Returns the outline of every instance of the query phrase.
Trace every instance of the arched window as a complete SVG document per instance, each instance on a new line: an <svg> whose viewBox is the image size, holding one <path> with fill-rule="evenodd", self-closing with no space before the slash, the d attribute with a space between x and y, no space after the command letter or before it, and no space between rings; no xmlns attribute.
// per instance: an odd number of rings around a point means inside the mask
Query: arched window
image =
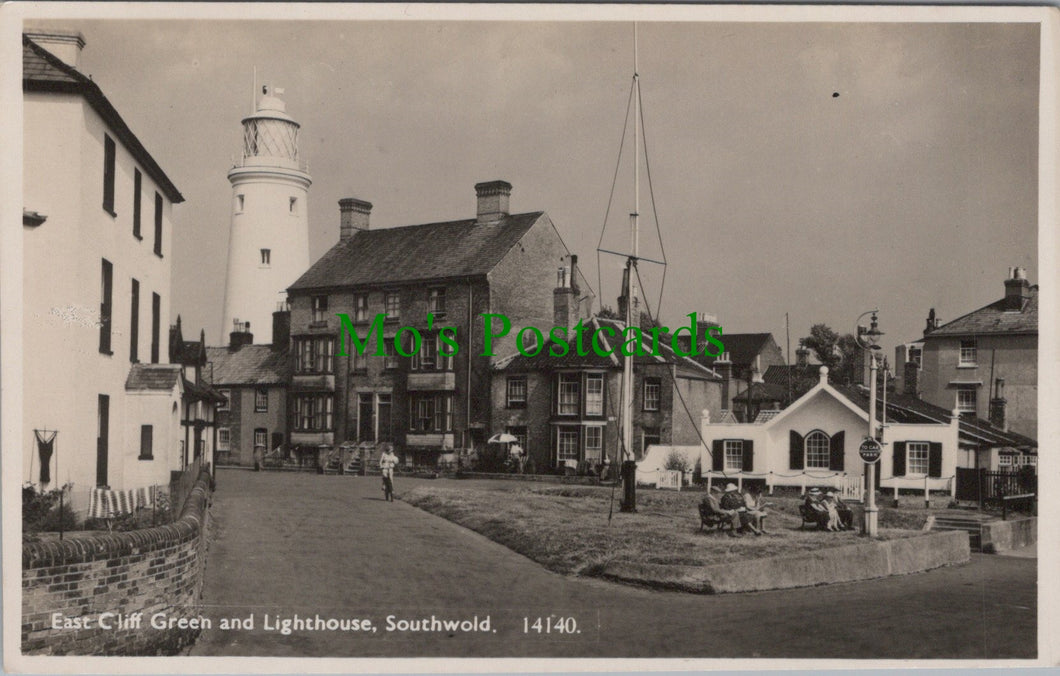
<svg viewBox="0 0 1060 676"><path fill-rule="evenodd" d="M818 430L812 432L805 437L805 469L829 469L830 447L830 438L824 433Z"/></svg>

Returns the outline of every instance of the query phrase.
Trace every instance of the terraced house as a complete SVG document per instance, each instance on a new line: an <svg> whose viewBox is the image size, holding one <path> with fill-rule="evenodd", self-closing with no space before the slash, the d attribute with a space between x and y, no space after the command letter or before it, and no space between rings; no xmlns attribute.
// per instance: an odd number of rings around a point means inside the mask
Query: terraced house
<svg viewBox="0 0 1060 676"><path fill-rule="evenodd" d="M493 343L493 356L515 353L516 329L533 325L546 333L553 324L556 304L564 308L563 321L571 325L587 313L592 298L572 256L546 212L509 213L511 185L503 180L476 184L477 207L475 218L373 230L369 227L370 203L350 198L340 200L340 241L288 289L292 328L291 445L302 448L333 448L346 442L368 444L392 443L405 464L434 465L485 443L489 428L491 364L499 357L484 355L483 313L495 313L507 316L515 330ZM336 356L341 327L337 313L346 314L362 337L377 314L385 313L386 354ZM420 351L404 358L393 349L393 338L400 327L414 327L424 336ZM458 350L455 357L444 356L437 332L443 326L457 328Z"/></svg>

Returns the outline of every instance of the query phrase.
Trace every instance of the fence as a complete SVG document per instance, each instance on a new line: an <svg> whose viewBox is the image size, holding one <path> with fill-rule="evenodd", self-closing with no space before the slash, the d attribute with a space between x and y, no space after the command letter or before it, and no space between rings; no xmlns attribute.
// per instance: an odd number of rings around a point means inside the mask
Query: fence
<svg viewBox="0 0 1060 676"><path fill-rule="evenodd" d="M726 483L732 481L737 483L738 488L743 491L743 480L764 480L770 494L774 493L774 489L777 485L796 487L804 494L809 487L830 487L840 492L844 500L860 501L864 496L864 475L860 473L830 472L811 473L806 471L791 473L716 472L712 471L703 473L710 491L715 480ZM946 491L954 495L956 488L955 476L943 477L880 477L879 467L877 464L877 491L880 481L891 481L896 502L899 489L907 489L923 490L926 504L930 493L930 483L946 481ZM798 479L794 483L790 479Z"/></svg>
<svg viewBox="0 0 1060 676"><path fill-rule="evenodd" d="M1033 470L999 471L989 471L984 468L957 468L957 477L956 500L977 502L981 507L988 503L1002 503L1005 496L1029 495L1037 495L1037 476Z"/></svg>

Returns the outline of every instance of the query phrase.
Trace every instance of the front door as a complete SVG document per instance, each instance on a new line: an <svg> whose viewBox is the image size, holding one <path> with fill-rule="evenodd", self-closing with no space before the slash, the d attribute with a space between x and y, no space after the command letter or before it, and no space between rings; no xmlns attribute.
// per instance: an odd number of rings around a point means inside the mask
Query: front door
<svg viewBox="0 0 1060 676"><path fill-rule="evenodd" d="M361 393L359 397L358 422L358 441L376 441L374 421L374 409L373 394L369 393Z"/></svg>
<svg viewBox="0 0 1060 676"><path fill-rule="evenodd" d="M97 476L96 481L98 487L108 486L109 424L109 396L100 394L98 398L97 419Z"/></svg>

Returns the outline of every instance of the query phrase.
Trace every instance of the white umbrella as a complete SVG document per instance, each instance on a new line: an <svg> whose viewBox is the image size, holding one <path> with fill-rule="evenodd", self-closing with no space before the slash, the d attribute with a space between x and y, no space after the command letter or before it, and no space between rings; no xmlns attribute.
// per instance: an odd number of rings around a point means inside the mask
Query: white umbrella
<svg viewBox="0 0 1060 676"><path fill-rule="evenodd" d="M499 433L494 435L489 438L487 443L513 443L518 441L518 439L512 435L507 433Z"/></svg>

